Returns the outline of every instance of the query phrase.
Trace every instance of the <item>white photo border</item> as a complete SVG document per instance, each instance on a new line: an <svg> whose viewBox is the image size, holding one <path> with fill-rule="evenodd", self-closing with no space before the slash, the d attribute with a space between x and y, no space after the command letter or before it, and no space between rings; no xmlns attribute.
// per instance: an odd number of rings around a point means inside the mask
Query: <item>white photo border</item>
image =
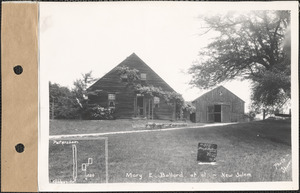
<svg viewBox="0 0 300 193"><path fill-rule="evenodd" d="M261 182L217 183L119 183L97 184L53 184L49 183L48 175L49 135L49 93L47 71L47 67L40 63L39 66L39 120L38 173L38 177L39 191L186 191L213 190L217 191L224 190L242 190L246 191L253 190L299 190L299 138L299 113L298 66L298 41L299 30L298 21L298 2L294 1L257 2L160 2L147 1L149 2L39 2L40 7L45 6L49 3L55 3L59 4L64 3L92 4L101 3L104 5L113 3L119 6L130 4L133 5L142 3L151 6L161 6L176 5L188 8L190 6L207 6L207 9L213 9L266 10L291 10L291 29L292 41L291 70L292 74L291 78L292 110L292 167L293 169L291 182Z"/></svg>

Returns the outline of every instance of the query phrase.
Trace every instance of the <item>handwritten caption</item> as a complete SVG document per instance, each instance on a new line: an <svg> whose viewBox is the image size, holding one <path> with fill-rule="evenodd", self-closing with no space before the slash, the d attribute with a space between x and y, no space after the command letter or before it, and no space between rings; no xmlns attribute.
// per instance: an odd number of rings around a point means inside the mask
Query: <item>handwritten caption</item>
<svg viewBox="0 0 300 193"><path fill-rule="evenodd" d="M291 160L288 158L290 157L288 153L285 157L281 157L280 159L281 160L272 165L275 167L276 171L277 170L281 171L283 173L287 173L289 169L291 166Z"/></svg>
<svg viewBox="0 0 300 193"><path fill-rule="evenodd" d="M60 145L76 144L80 143L78 141L66 140L53 140L53 144Z"/></svg>
<svg viewBox="0 0 300 193"><path fill-rule="evenodd" d="M243 172L227 173L223 172L215 174L216 173L210 174L209 174L205 172L196 173L198 172L189 173L185 173L181 172L177 173L169 172L162 172L154 173L150 172L146 174L129 172L126 172L125 175L126 178L129 178L141 180L146 178L150 179L157 178L155 179L162 178L220 178L218 177L225 178L239 178L252 177L251 173Z"/></svg>

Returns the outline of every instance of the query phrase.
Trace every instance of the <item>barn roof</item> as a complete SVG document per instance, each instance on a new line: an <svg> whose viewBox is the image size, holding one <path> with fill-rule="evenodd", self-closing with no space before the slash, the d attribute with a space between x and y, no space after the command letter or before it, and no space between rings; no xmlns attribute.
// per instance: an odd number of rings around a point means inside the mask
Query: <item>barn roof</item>
<svg viewBox="0 0 300 193"><path fill-rule="evenodd" d="M175 92L175 90L168 85L158 74L154 71L142 60L134 53L133 53L111 70L102 77L87 89L88 90L93 90L94 88L98 88L102 86L105 86L105 81L103 80L108 80L106 79L111 78L111 74L115 72L117 68L122 66L126 66L132 69L136 69L140 71L140 73L146 73L147 75L147 83L156 87L161 87L163 90L171 92Z"/></svg>
<svg viewBox="0 0 300 193"><path fill-rule="evenodd" d="M198 100L209 93L217 89L222 88L226 90L230 93L235 96L239 99L245 103L246 102L239 97L223 86L221 85L203 94L191 102L194 102Z"/></svg>

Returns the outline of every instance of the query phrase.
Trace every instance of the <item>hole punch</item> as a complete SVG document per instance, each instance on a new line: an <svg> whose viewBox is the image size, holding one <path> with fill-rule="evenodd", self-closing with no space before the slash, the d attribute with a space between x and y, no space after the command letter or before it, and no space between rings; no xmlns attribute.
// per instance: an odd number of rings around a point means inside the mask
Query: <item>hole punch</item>
<svg viewBox="0 0 300 193"><path fill-rule="evenodd" d="M22 66L18 65L13 68L13 69L15 73L15 74L20 75L23 71L23 70Z"/></svg>
<svg viewBox="0 0 300 193"><path fill-rule="evenodd" d="M21 144L17 144L15 147L15 148L18 153L22 153L24 151L25 147L24 145L20 143Z"/></svg>

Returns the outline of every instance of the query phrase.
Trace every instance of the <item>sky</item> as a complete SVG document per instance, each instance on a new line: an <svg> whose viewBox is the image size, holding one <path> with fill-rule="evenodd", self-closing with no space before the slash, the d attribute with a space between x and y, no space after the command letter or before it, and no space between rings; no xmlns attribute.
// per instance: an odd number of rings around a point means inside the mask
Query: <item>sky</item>
<svg viewBox="0 0 300 193"><path fill-rule="evenodd" d="M71 88L75 80L81 78L81 74L92 71L95 78L100 78L134 52L175 90L183 96L186 101L191 101L208 91L199 89L188 84L192 76L186 72L199 57L198 52L209 43L215 34L211 32L201 36L204 24L198 16L203 15L212 15L218 12L226 12L226 9L216 10L214 6L205 6L201 3L186 2L183 7L180 3L149 2L145 3L132 2L66 3L41 3L40 4L40 64L47 66L48 79L52 82ZM221 84L245 101L245 109L247 113L250 100L250 82L237 80Z"/></svg>

